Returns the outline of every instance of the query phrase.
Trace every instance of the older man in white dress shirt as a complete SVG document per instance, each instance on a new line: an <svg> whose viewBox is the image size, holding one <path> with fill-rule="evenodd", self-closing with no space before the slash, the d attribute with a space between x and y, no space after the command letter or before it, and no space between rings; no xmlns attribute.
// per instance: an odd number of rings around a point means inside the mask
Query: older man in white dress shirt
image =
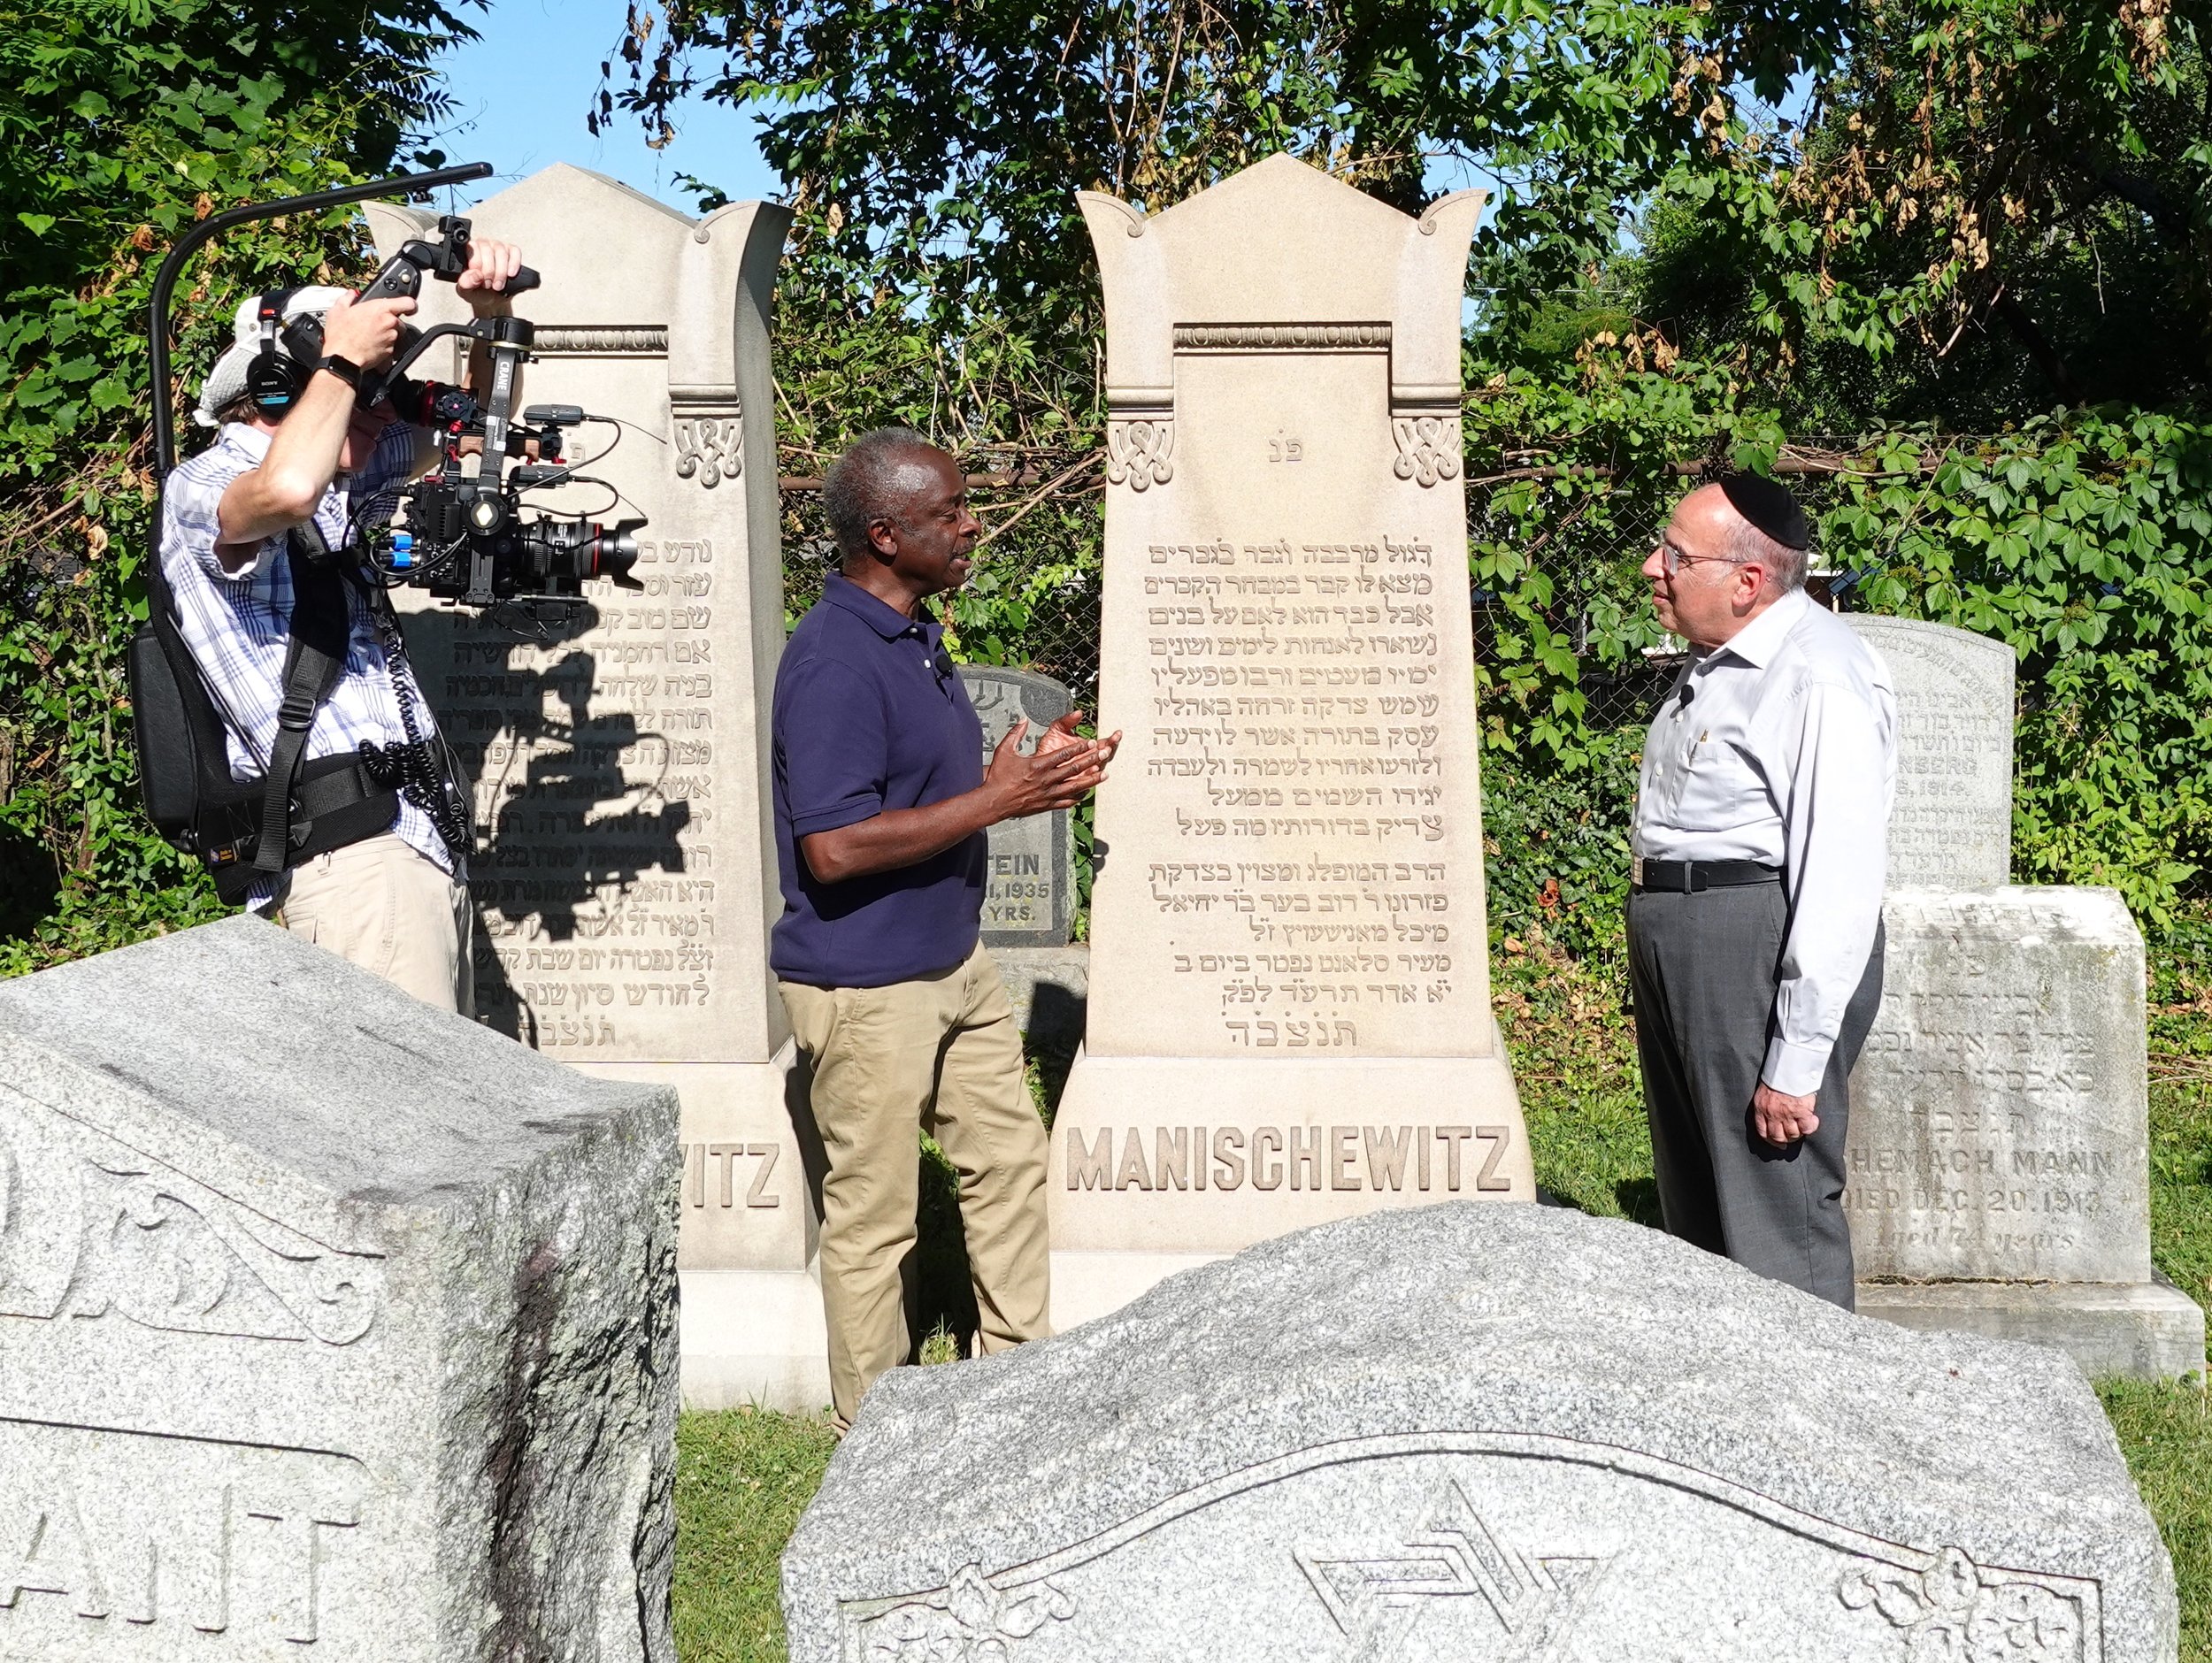
<svg viewBox="0 0 2212 1663"><path fill-rule="evenodd" d="M1691 655L1652 725L1644 751L1632 839L1634 869L1627 924L1638 1038L1661 1206L1667 1231L1847 1309L1854 1305L1853 1255L1842 1206L1849 1076L1880 1003L1886 826L1895 781L1896 701L1887 667L1848 627L1803 592L1809 527L1786 487L1739 475L1694 490L1678 505L1644 568L1660 623L1688 641Z"/></svg>

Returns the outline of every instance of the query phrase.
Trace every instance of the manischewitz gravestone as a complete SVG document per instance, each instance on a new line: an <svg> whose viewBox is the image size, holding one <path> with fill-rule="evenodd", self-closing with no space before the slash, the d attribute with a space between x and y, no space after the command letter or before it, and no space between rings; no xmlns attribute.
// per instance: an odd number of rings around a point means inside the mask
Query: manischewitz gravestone
<svg viewBox="0 0 2212 1663"><path fill-rule="evenodd" d="M1082 1330L974 1362L888 1375L872 1391L783 1558L783 1605L793 1663L1334 1660L1770 1663L2171 1663L2179 1627L2170 1563L2093 1391L2070 1362L2049 1350L1865 1322L1645 1228L1555 1209L1460 1205L1376 1214L1302 1231L1181 1275Z"/></svg>
<svg viewBox="0 0 2212 1663"><path fill-rule="evenodd" d="M1275 156L1149 218L1109 195L1082 195L1105 293L1109 418L1100 725L1126 737L1096 809L1108 858L1094 882L1087 1037L1059 1107L1050 1153L1055 1318L1062 1326L1113 1307L1176 1266L1333 1216L1448 1197L1532 1199L1533 1176L1513 1082L1490 1008L1471 621L1464 597L1459 326L1466 259L1483 194L1450 195L1417 220L1286 156Z"/></svg>
<svg viewBox="0 0 2212 1663"><path fill-rule="evenodd" d="M531 494L531 504L607 519L642 512L638 594L593 584L588 611L542 639L424 600L406 623L411 648L445 731L474 773L485 848L473 862L479 1004L489 1018L557 1059L611 1074L675 1084L684 1107L683 1371L687 1400L707 1408L749 1401L811 1409L828 1394L818 1288L808 1273L817 1242L787 1018L766 971L766 934L781 908L768 828L768 720L784 630L768 318L788 211L774 203L735 203L697 220L595 173L557 164L470 210L475 234L516 242L544 281L515 303L539 328L518 403L563 402L625 425L587 424L568 433L566 456L594 480ZM421 211L373 203L366 212L382 253L421 232ZM424 321L457 320L466 309L449 287L426 286ZM417 372L452 379L452 361Z"/></svg>
<svg viewBox="0 0 2212 1663"><path fill-rule="evenodd" d="M674 1663L669 1621L675 1413L675 1097L667 1088L581 1077L253 918L237 918L0 985L0 1656L17 1660L465 1663L556 1657L581 1663Z"/></svg>
<svg viewBox="0 0 2212 1663"><path fill-rule="evenodd" d="M1002 822L990 829L987 884L982 916L982 940L990 947L1051 947L1067 945L1073 896L1071 815L1064 811ZM1032 726L1022 748L1033 751L1038 733L1073 708L1067 687L1048 677L1018 670L963 664L959 672L982 724L986 763L1006 733L1025 718Z"/></svg>

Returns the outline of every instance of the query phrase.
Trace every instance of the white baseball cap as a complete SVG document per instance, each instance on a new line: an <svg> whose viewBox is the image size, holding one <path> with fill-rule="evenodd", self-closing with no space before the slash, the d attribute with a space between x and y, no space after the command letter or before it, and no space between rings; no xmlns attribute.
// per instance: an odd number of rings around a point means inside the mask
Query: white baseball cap
<svg viewBox="0 0 2212 1663"><path fill-rule="evenodd" d="M203 384L193 418L199 425L211 428L219 425L218 412L245 394L250 366L261 351L262 328L259 315L260 295L242 301L235 315L234 341L219 357ZM284 303L279 326L302 317L321 317L338 301L350 297L348 289L326 286L310 286L295 289ZM280 333L275 349L290 356Z"/></svg>

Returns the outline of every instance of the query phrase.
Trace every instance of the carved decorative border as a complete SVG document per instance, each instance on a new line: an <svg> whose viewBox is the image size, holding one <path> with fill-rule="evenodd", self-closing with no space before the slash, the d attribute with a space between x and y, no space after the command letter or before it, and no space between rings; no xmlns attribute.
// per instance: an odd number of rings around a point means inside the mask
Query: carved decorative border
<svg viewBox="0 0 2212 1663"><path fill-rule="evenodd" d="M1339 351L1357 352L1387 352L1392 346L1393 326L1389 322L1322 322L1318 323L1256 323L1179 324L1172 327L1172 347L1178 352L1225 352L1285 351L1302 353Z"/></svg>
<svg viewBox="0 0 2212 1663"><path fill-rule="evenodd" d="M2067 1663L2101 1663L2101 1584L2090 1578L1977 1566L1957 1548L1921 1549L1889 1542L1817 1517L1724 1479L1641 1451L1540 1434L1449 1431L1380 1435L1344 1440L1299 1451L1211 1480L1058 1552L986 1575L973 1566L962 1577L987 1595L992 1611L1017 1608L1024 1590L1035 1590L1073 1609L1073 1599L1049 1582L1099 1560L1159 1528L1230 1498L1325 1468L1414 1454L1491 1455L1554 1460L1606 1469L1694 1494L1865 1563L1847 1568L1834 1594L1851 1610L1874 1603L1906 1643L1922 1621L1920 1606L1900 1603L1909 1590L1914 1600L1933 1603L1923 1590L1951 1581L1969 1607L1978 1606L1986 1590L1999 1601L2038 1603L2039 1594L2074 1609L2070 1635L2080 1642ZM954 1590L947 1588L841 1603L839 1616L849 1652L867 1624L900 1608L948 1609ZM1961 1579L1971 1573L1971 1592Z"/></svg>
<svg viewBox="0 0 2212 1663"><path fill-rule="evenodd" d="M1173 477L1174 423L1171 418L1162 416L1139 419L1110 418L1108 423L1106 473L1110 484L1125 484L1139 494L1156 485L1165 486Z"/></svg>
<svg viewBox="0 0 2212 1663"><path fill-rule="evenodd" d="M669 351L670 334L667 325L538 325L535 329L531 349L535 356L664 356Z"/></svg>
<svg viewBox="0 0 2212 1663"><path fill-rule="evenodd" d="M1393 467L1399 479L1415 479L1424 488L1456 479L1461 471L1463 450L1460 419L1456 414L1392 416L1393 438L1398 453Z"/></svg>
<svg viewBox="0 0 2212 1663"><path fill-rule="evenodd" d="M681 479L697 479L703 488L711 490L726 478L735 479L743 473L744 441L741 414L733 409L725 413L678 413L672 417L672 437L677 457L676 474Z"/></svg>
<svg viewBox="0 0 2212 1663"><path fill-rule="evenodd" d="M340 1249L287 1226L93 1127L29 1099L0 1092L0 1314L50 1319L120 1318L161 1330L349 1345L370 1330L381 1307L386 1269L383 1256Z"/></svg>

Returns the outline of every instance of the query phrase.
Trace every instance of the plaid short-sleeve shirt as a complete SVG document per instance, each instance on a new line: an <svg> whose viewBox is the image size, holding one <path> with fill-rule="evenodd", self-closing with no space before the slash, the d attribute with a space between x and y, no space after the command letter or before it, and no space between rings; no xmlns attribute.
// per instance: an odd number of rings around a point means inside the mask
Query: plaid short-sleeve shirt
<svg viewBox="0 0 2212 1663"><path fill-rule="evenodd" d="M284 536L265 539L244 566L227 573L217 558L219 503L230 483L265 462L273 436L243 424L227 424L209 448L173 470L163 485L162 568L175 599L177 624L226 722L232 777L246 779L264 771L277 728L294 596ZM330 697L317 711L304 753L308 760L352 751L367 740L388 746L408 742L393 681L396 673L411 678L419 732L433 735L435 723L409 667L389 659L365 595L348 585L349 640L344 668ZM357 475L334 482L315 511L314 522L332 548L346 543L356 502L370 504L366 517L389 514L375 499L408 475L416 453L416 429L396 423L386 430L369 464ZM403 798L393 829L404 841L455 877L465 876L457 853L449 851L428 816ZM259 878L248 896L249 908L261 910L281 893L282 876Z"/></svg>

